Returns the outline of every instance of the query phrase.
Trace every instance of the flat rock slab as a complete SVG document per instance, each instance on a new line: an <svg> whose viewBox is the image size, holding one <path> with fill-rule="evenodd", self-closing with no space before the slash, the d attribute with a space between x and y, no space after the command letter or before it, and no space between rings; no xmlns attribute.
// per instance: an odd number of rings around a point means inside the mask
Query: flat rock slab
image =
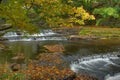
<svg viewBox="0 0 120 80"><path fill-rule="evenodd" d="M92 36L86 36L74 35L70 35L68 39L69 40L89 40L100 39L100 37Z"/></svg>

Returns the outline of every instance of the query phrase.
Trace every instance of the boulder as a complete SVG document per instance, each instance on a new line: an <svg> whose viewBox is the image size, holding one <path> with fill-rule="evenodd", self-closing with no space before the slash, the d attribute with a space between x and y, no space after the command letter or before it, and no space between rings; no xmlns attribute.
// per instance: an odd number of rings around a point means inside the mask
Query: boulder
<svg viewBox="0 0 120 80"><path fill-rule="evenodd" d="M120 57L120 55L117 55L117 57Z"/></svg>
<svg viewBox="0 0 120 80"><path fill-rule="evenodd" d="M16 32L17 35L22 35L22 32L18 30Z"/></svg>
<svg viewBox="0 0 120 80"><path fill-rule="evenodd" d="M10 69L13 71L19 71L21 67L21 65L17 63L14 63L10 65Z"/></svg>

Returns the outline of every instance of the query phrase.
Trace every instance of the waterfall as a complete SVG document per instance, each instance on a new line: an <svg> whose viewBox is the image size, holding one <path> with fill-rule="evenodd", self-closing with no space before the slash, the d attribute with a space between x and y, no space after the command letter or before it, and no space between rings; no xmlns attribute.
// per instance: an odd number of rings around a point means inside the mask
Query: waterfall
<svg viewBox="0 0 120 80"><path fill-rule="evenodd" d="M120 71L120 57L117 55L109 54L105 54L107 55L98 55L85 57L81 58L76 61L71 63L70 66L71 70L72 70L77 73L87 74L98 77L99 79L100 80L118 80L120 79L120 75L115 75L115 73L119 73ZM110 77L105 77L108 75L110 75ZM114 77L118 78L116 79L112 78Z"/></svg>
<svg viewBox="0 0 120 80"><path fill-rule="evenodd" d="M3 37L8 39L10 41L38 41L51 40L67 40L67 38L66 37L56 33L51 30L41 30L43 31L39 31L41 32L37 34L33 34L29 35L31 34L26 34L23 32L18 33L16 32L8 32L4 35L3 36Z"/></svg>
<svg viewBox="0 0 120 80"><path fill-rule="evenodd" d="M105 80L120 80L120 73L118 73L113 76L107 75L105 78Z"/></svg>

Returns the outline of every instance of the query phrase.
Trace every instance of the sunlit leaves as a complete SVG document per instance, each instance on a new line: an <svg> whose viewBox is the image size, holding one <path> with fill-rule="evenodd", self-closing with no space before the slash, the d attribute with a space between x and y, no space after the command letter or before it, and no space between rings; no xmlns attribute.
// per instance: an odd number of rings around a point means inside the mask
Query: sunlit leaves
<svg viewBox="0 0 120 80"><path fill-rule="evenodd" d="M70 14L68 14L70 11L71 8L73 8L68 5L61 3L61 1L59 0L55 1L57 0L53 0L47 1L49 0L42 0L44 1L40 1L36 3L34 3L40 6L40 9L38 9L39 12L39 16L45 19L46 23L53 27L59 26L59 24L63 24L63 21L65 23L63 20L64 17Z"/></svg>
<svg viewBox="0 0 120 80"><path fill-rule="evenodd" d="M90 15L82 8L84 7L74 7L70 5L63 3L62 0L35 0L34 3L34 4L38 6L37 11L38 13L39 11L39 16L43 18L50 27L57 27L62 26L66 27L67 26L72 26L74 23L77 24L75 23L80 24L84 24L85 19L86 20L90 20L94 19L94 16ZM70 2L72 2L72 0L67 1ZM83 18L80 18L81 17Z"/></svg>
<svg viewBox="0 0 120 80"><path fill-rule="evenodd" d="M118 18L119 16L119 12L116 8L108 7L109 8L104 7L104 8L95 9L94 12L94 14L99 14L103 16L105 18L106 17L113 16L114 18Z"/></svg>
<svg viewBox="0 0 120 80"><path fill-rule="evenodd" d="M10 3L2 4L0 4L0 10L1 8L0 13L1 17L16 19L23 18L23 19L26 18L26 13L24 8L23 5L20 4L20 2L12 0Z"/></svg>
<svg viewBox="0 0 120 80"><path fill-rule="evenodd" d="M73 8L74 13L75 15L73 16L76 16L72 18L74 22L80 24L84 24L84 21L87 20L94 20L96 18L92 15L91 15L83 9L82 5L81 7Z"/></svg>
<svg viewBox="0 0 120 80"><path fill-rule="evenodd" d="M63 26L65 27L69 26L73 26L73 24L77 24L81 25L81 24L83 25L85 20L93 20L94 18L94 17L84 10L83 7L75 7L63 2L62 0L6 0L8 1L1 4L0 5L0 17L4 19L5 19L6 23L8 24L12 24L14 30L15 29L19 29L23 31L25 30L32 33L37 31L34 29L36 29L35 25L37 25L40 29L41 25L43 28L46 25L50 27L59 27ZM72 3L72 0L67 1L71 3ZM36 24L37 22L41 24Z"/></svg>
<svg viewBox="0 0 120 80"><path fill-rule="evenodd" d="M3 3L3 4L0 4L0 17L2 17L3 19L6 19L6 24L12 24L13 29L27 30L26 31L29 31L31 33L33 32L33 28L35 28L35 26L33 27L33 25L32 24L30 24L30 22L29 21L31 20L28 17L26 13L26 9L24 8L24 5L22 1L19 1L19 0L11 0L11 1L9 1L9 3ZM33 28L31 28L31 25ZM34 31L35 33L36 31ZM35 29L34 29L35 30Z"/></svg>

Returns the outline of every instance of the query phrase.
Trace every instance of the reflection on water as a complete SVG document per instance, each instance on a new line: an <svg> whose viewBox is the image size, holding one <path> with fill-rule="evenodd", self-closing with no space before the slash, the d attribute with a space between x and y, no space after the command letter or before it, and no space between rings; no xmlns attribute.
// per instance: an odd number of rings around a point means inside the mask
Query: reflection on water
<svg viewBox="0 0 120 80"><path fill-rule="evenodd" d="M4 61L12 62L11 58L16 54L23 53L25 55L25 59L35 58L38 55L36 54L42 53L43 49L43 46L48 45L61 45L63 46L65 50L63 55L66 59L64 60L68 61L68 63L77 61L80 63L74 64L73 63L71 69L75 71L75 72L79 71L77 72L91 73L89 72L93 73L92 75L98 76L99 74L100 79L102 79L106 76L110 74L110 77L109 77L105 80L112 80L112 78L111 77L114 76L114 72L115 74L118 73L120 70L120 66L116 65L117 64L113 62L118 62L116 61L112 62L109 58L105 58L103 59L97 56L97 55L101 56L102 55L109 54L113 54L111 55L118 53L116 54L120 54L120 44L119 40L114 40L116 39L112 40L94 40L88 41L90 40L73 41L28 41L18 41L8 42L10 41L2 42L2 43L8 46L12 50L0 52L0 58L1 58L0 62L6 62ZM96 58L94 58L92 57L90 62L89 63L89 59L84 59L82 60L81 58L83 58L87 56L93 56L91 55L96 55ZM79 59L81 59L81 61L81 62L77 60ZM119 60L118 64L120 62ZM86 61L88 60L88 62Z"/></svg>
<svg viewBox="0 0 120 80"><path fill-rule="evenodd" d="M65 49L64 54L65 56L69 56L72 55L70 56L74 55L73 56L77 54L79 54L79 56L84 56L96 54L104 54L108 53L119 52L120 50L120 45L119 40L99 40L87 41L84 40L80 41L32 41L26 42L28 41L21 41L11 42L7 41L9 42L4 42L4 44L8 45L10 48L12 53L17 54L21 53L25 54L26 58L33 58L34 56L35 55L36 55L42 52L42 49L44 45L55 45L55 44L64 46Z"/></svg>

